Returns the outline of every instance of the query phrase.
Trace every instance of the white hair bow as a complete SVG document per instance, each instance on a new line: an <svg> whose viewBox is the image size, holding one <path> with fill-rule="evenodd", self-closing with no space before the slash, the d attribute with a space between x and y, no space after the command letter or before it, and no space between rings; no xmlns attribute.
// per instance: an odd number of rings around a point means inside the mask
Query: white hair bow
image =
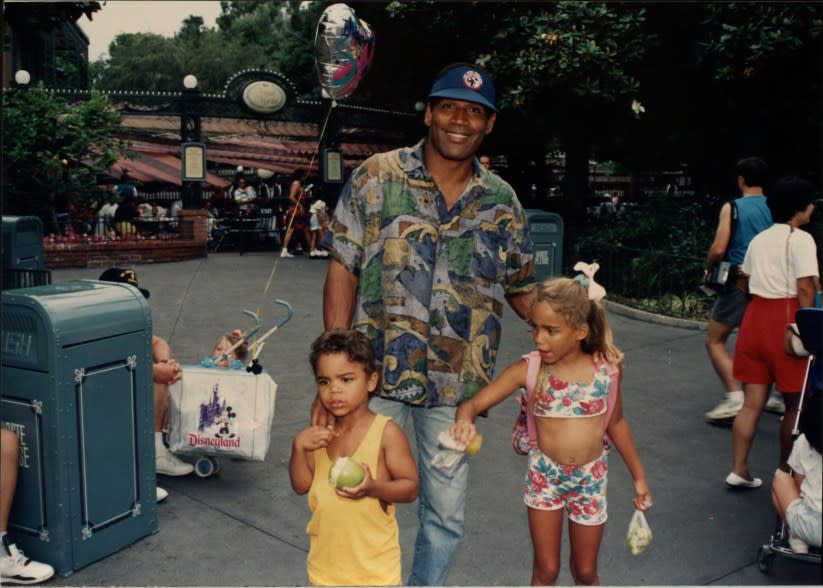
<svg viewBox="0 0 823 588"><path fill-rule="evenodd" d="M588 288L588 298L594 301L598 301L605 297L606 291L604 287L596 282L593 277L600 267L598 263L588 264L584 262L577 262L572 269L579 271L584 275L577 275L574 279Z"/></svg>

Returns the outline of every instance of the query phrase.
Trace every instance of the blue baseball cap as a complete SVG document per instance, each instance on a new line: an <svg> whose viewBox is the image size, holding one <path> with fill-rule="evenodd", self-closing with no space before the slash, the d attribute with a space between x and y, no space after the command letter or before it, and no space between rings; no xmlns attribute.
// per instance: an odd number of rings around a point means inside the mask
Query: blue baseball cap
<svg viewBox="0 0 823 588"><path fill-rule="evenodd" d="M495 102L495 91L493 83L487 72L481 68L467 64L454 67L442 73L435 81L430 91L429 98L445 98L481 104L496 113L498 112Z"/></svg>

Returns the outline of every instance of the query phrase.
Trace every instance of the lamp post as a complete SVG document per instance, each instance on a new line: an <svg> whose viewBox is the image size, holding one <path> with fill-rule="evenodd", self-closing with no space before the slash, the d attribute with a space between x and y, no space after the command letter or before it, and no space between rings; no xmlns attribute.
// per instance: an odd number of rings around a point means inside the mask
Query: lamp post
<svg viewBox="0 0 823 588"><path fill-rule="evenodd" d="M14 77L14 85L19 88L27 87L30 83L31 79L30 73L26 70L21 69L16 71Z"/></svg>
<svg viewBox="0 0 823 588"><path fill-rule="evenodd" d="M180 135L182 144L193 143L201 143L201 121L198 110L199 94L197 77L189 73L183 80L183 89L181 95L181 124ZM187 157L182 158L183 174L181 194L184 209L202 209L202 181L187 180ZM205 169L202 174L205 175Z"/></svg>

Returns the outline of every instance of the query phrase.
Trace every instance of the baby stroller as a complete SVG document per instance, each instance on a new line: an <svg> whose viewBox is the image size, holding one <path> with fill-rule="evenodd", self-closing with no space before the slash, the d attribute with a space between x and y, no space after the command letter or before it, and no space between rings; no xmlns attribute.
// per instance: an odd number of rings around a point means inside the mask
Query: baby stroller
<svg viewBox="0 0 823 588"><path fill-rule="evenodd" d="M796 314L797 325L802 340L806 349L809 353L797 417L793 426L793 439L799 435L798 426L807 395L823 393L823 358L821 358L821 349L823 345L823 308L804 308L798 310ZM769 542L760 547L757 554L757 560L759 568L763 573L771 574L775 555L791 559L820 564L821 560L821 548L809 546L809 553L803 554L794 552L789 546L789 529L778 515L776 527L771 536Z"/></svg>
<svg viewBox="0 0 823 588"><path fill-rule="evenodd" d="M285 300L274 301L286 308L288 315L264 334L254 338L261 326L259 318L251 311L242 311L255 319L255 325L246 331L235 347L245 342L253 344L254 353L248 365L243 365L238 359L229 359L230 348L222 356L205 358L200 365L183 366L182 379L169 387L169 448L175 454L195 457L194 472L198 477L205 478L220 472L219 456L243 460L264 461L269 447L277 385L257 361L266 339L287 322L293 315L291 306Z"/></svg>

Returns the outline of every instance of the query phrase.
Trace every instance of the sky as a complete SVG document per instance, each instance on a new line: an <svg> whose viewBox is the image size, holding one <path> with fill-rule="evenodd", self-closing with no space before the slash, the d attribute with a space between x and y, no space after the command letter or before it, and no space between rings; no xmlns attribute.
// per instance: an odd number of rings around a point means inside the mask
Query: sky
<svg viewBox="0 0 823 588"><path fill-rule="evenodd" d="M183 21L190 15L203 16L205 27L214 28L216 19L220 14L220 0L155 1L133 0L108 0L99 11L95 12L91 21L84 15L76 22L90 40L88 56L90 61L95 61L108 52L108 47L115 36L121 33L153 33L171 37L179 31Z"/></svg>

